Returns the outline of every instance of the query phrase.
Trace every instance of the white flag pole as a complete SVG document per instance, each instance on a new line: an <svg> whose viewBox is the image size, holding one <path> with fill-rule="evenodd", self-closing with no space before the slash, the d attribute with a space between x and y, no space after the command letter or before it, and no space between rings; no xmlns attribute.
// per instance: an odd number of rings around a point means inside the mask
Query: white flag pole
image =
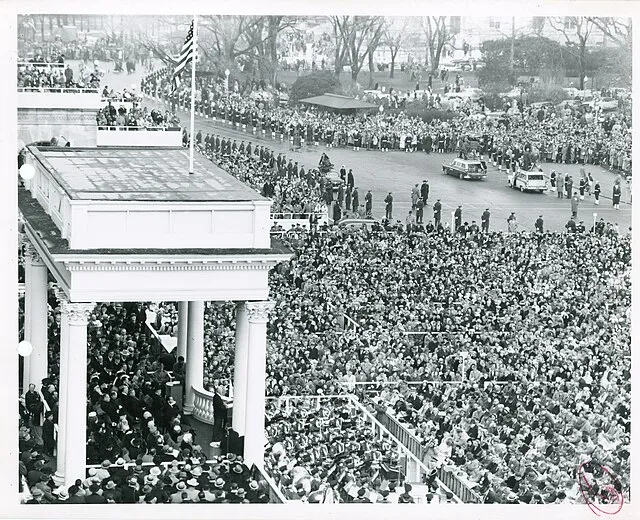
<svg viewBox="0 0 640 520"><path fill-rule="evenodd" d="M196 89L195 80L196 76L195 72L196 68L197 48L197 15L194 15L193 26L193 36L192 57L191 66L192 64L191 79L191 102L190 125L190 144L189 167L189 174L194 174L194 155L195 133L195 87Z"/></svg>

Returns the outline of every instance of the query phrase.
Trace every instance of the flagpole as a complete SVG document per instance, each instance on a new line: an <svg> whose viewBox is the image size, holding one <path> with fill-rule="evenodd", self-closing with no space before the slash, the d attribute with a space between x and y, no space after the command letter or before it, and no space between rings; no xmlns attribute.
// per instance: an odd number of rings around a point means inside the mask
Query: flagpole
<svg viewBox="0 0 640 520"><path fill-rule="evenodd" d="M196 87L195 80L196 76L195 72L196 68L197 48L197 15L194 15L193 28L193 37L192 58L191 62L192 66L191 77L191 102L190 125L190 145L189 168L189 174L194 174L194 155L195 133L195 91Z"/></svg>

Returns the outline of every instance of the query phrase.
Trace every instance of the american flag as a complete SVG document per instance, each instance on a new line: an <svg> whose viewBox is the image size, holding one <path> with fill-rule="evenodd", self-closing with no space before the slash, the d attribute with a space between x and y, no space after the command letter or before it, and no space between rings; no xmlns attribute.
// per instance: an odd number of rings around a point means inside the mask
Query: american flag
<svg viewBox="0 0 640 520"><path fill-rule="evenodd" d="M189 62L193 60L194 50L194 23L192 19L190 27L185 40L173 74L173 90L176 90L180 85L180 77L183 71Z"/></svg>

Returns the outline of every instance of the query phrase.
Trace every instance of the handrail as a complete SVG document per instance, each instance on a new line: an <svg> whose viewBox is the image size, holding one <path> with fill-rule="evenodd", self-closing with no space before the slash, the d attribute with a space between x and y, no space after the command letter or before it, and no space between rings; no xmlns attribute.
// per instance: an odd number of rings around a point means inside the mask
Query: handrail
<svg viewBox="0 0 640 520"><path fill-rule="evenodd" d="M99 125L97 130L120 131L181 131L180 127L148 126L138 126L116 125Z"/></svg>
<svg viewBox="0 0 640 520"><path fill-rule="evenodd" d="M254 464L261 476L269 485L270 491L269 495L270 503L288 503L288 501L282 492L280 488L273 479L267 472L262 465Z"/></svg>
<svg viewBox="0 0 640 520"><path fill-rule="evenodd" d="M381 436L385 433L387 433L391 439L405 454L409 458L416 464L416 468L426 475L430 473L429 469L399 438L392 434L390 430L379 421L361 404L353 394L349 394L348 398L365 416L369 418L375 431L377 426ZM462 499L443 482L438 478L436 478L436 483L446 491L452 491L454 500L457 503L463 503ZM414 478L419 477L417 474Z"/></svg>
<svg viewBox="0 0 640 520"><path fill-rule="evenodd" d="M277 213L271 213L271 220L286 219L309 219L311 215L315 215L319 217L323 217L327 214L323 212L317 212L307 213L303 212L299 213L295 212L281 212ZM297 217L293 215L298 215Z"/></svg>
<svg viewBox="0 0 640 520"><path fill-rule="evenodd" d="M164 345L158 333L155 329L149 321L145 322L147 339L155 343L155 347L162 347L164 350Z"/></svg>
<svg viewBox="0 0 640 520"><path fill-rule="evenodd" d="M483 503L482 497L463 482L449 469L443 467L438 469L438 479L457 497L464 503ZM390 415L385 410L384 420L390 430L396 431L400 438L409 445L412 452L423 461L426 451L420 440L404 425L396 418Z"/></svg>
<svg viewBox="0 0 640 520"><path fill-rule="evenodd" d="M36 66L54 66L60 68L64 67L66 63L52 62L36 62L22 61L18 61L17 64L19 66L27 65Z"/></svg>
<svg viewBox="0 0 640 520"><path fill-rule="evenodd" d="M18 86L17 89L18 92L33 93L67 93L98 94L98 88L72 87L26 87L22 87Z"/></svg>
<svg viewBox="0 0 640 520"><path fill-rule="evenodd" d="M337 384L342 385L370 385L374 386L378 385L382 386L389 385L411 385L434 384L457 384L466 383L469 381L457 380L448 381L444 380L423 380L421 381L358 381L350 383L338 381ZM486 381L494 384L507 384L511 381L501 381L494 380L490 381Z"/></svg>

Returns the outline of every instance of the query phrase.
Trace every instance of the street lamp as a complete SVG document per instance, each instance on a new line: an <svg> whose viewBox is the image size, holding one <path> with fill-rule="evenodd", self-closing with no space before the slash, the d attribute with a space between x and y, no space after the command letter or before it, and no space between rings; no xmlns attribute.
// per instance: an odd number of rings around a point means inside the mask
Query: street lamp
<svg viewBox="0 0 640 520"><path fill-rule="evenodd" d="M228 68L224 70L225 76L225 84L226 94L228 97L229 93L229 80L230 72Z"/></svg>
<svg viewBox="0 0 640 520"><path fill-rule="evenodd" d="M598 214L595 211L593 214L593 230L594 234L596 230L596 219Z"/></svg>
<svg viewBox="0 0 640 520"><path fill-rule="evenodd" d="M451 214L451 232L453 233L455 229L455 211L452 211Z"/></svg>

